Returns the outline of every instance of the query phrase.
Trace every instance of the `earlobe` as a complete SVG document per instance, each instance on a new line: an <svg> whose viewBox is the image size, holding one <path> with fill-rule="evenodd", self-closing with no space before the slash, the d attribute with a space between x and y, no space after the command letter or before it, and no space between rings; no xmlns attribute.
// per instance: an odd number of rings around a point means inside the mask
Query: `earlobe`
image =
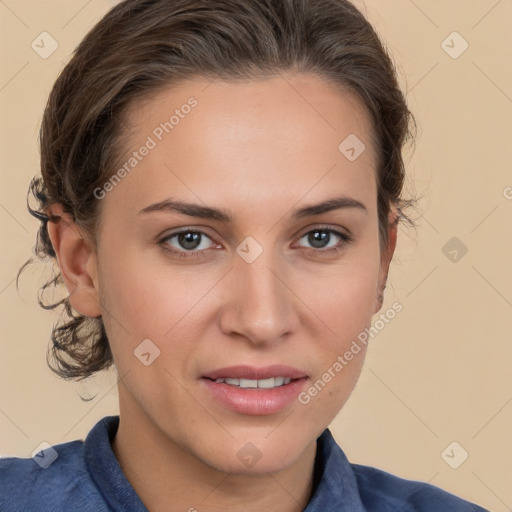
<svg viewBox="0 0 512 512"><path fill-rule="evenodd" d="M97 317L102 314L99 302L99 294L97 288L97 255L94 247L82 234L70 214L64 211L61 204L53 204L48 209L47 213L51 220L47 224L48 233L57 257L57 262L67 289L69 293L69 300L74 310L87 317Z"/></svg>

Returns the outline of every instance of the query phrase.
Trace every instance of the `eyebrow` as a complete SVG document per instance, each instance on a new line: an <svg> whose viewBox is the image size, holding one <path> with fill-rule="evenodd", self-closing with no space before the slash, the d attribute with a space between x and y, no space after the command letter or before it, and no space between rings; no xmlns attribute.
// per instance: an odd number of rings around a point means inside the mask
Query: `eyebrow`
<svg viewBox="0 0 512 512"><path fill-rule="evenodd" d="M228 211L220 209L182 201L170 199L167 199L160 202L152 204L139 211L138 215L146 214L156 212L161 212L178 213L189 216L194 217L216 220L227 223L232 223L234 218ZM331 211L339 209L353 208L361 210L367 213L365 205L356 199L343 195L323 201L317 204L311 205L295 210L292 215L292 218L299 219L310 216L319 215Z"/></svg>

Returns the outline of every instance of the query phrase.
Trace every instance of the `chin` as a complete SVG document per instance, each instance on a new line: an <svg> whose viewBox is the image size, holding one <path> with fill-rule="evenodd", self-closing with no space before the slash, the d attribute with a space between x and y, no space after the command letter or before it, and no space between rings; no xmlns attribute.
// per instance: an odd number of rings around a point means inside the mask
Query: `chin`
<svg viewBox="0 0 512 512"><path fill-rule="evenodd" d="M296 433L287 432L284 438L275 432L269 436L268 432L252 435L238 436L220 443L213 443L209 456L203 457L203 461L212 467L222 472L243 475L262 475L270 473L277 473L284 470L295 462L310 444L302 435L299 439Z"/></svg>
<svg viewBox="0 0 512 512"><path fill-rule="evenodd" d="M288 456L286 459L272 455L267 457L263 457L255 462L243 462L232 458L212 461L209 465L215 469L223 473L228 473L232 475L259 476L269 474L278 473L284 470L294 462L298 456L298 453L296 457L292 457Z"/></svg>

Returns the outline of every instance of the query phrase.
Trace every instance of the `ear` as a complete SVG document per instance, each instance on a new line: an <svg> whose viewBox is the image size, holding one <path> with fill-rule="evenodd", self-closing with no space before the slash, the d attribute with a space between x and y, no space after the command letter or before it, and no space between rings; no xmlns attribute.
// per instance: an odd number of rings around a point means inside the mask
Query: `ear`
<svg viewBox="0 0 512 512"><path fill-rule="evenodd" d="M81 314L88 317L97 317L102 314L99 302L97 271L97 257L95 247L81 233L77 225L69 214L64 211L61 204L55 203L48 208L47 213L50 219L47 225L49 236L56 254L59 267L69 295L69 300L73 308Z"/></svg>
<svg viewBox="0 0 512 512"><path fill-rule="evenodd" d="M377 291L377 299L374 314L378 312L382 307L384 296L384 288L385 290L388 276L389 268L396 246L397 240L398 222L399 218L397 210L392 208L388 216L388 241L386 246L383 250L381 256L381 265L379 275L379 279Z"/></svg>

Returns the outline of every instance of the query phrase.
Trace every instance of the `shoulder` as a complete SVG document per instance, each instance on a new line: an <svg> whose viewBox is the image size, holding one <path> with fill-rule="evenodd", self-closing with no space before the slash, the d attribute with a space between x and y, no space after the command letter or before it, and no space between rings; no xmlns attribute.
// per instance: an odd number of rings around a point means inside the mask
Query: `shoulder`
<svg viewBox="0 0 512 512"><path fill-rule="evenodd" d="M307 510L312 512L328 510L345 510L374 512L489 512L483 508L462 499L428 483L401 478L374 467L351 463L328 429L326 429L318 439L318 447L315 472L317 476L317 487Z"/></svg>
<svg viewBox="0 0 512 512"><path fill-rule="evenodd" d="M428 483L401 478L379 469L373 467L356 464L351 464L355 476L357 481L361 498L366 509L373 511L385 512L399 510L403 512L430 512L434 510L448 510L452 512L489 512L484 509Z"/></svg>
<svg viewBox="0 0 512 512"><path fill-rule="evenodd" d="M99 500L99 495L86 467L83 455L83 441L73 441L48 447L31 458L24 458L12 457L0 458L0 512L11 512L24 510L33 512L53 510L52 511L76 510L76 505L80 503L80 509L84 512L92 511L99 512L106 510L103 500Z"/></svg>

